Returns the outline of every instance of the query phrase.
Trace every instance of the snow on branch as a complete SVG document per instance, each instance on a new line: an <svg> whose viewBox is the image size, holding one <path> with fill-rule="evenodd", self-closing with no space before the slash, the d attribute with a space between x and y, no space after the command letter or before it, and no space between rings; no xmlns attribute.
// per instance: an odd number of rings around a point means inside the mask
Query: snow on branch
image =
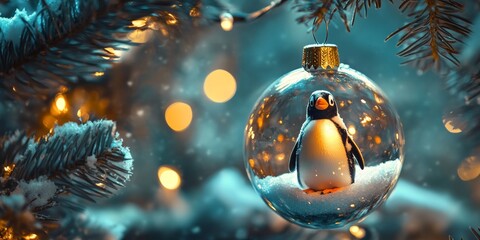
<svg viewBox="0 0 480 240"><path fill-rule="evenodd" d="M154 30L159 33L170 36L176 26L185 19L188 13L187 7L175 0L139 0L135 1L83 0L40 0L34 13L18 10L13 17L0 17L0 80L0 86L17 98L24 99L50 97L56 93L60 87L76 86L80 82L97 82L104 79L95 75L96 72L103 72L111 67L113 63L119 60L122 53L139 44L129 38L130 34L135 31ZM136 20L143 22L153 18L157 20L148 25L148 29L131 24Z"/></svg>
<svg viewBox="0 0 480 240"><path fill-rule="evenodd" d="M80 125L71 122L55 128L54 133L36 141L19 132L0 141L0 218L7 221L0 221L0 228L11 228L15 226L18 217L12 217L6 218L5 214L13 212L21 216L20 211L29 210L38 221L51 220L48 216L43 215L43 211L55 206L64 206L74 208L81 208L79 198L93 202L97 199L111 196L115 191L124 186L131 176L133 159L128 148L122 146L122 142L115 130L115 123L105 119ZM7 202L12 201L12 197L16 197L23 201L22 207L14 209Z"/></svg>

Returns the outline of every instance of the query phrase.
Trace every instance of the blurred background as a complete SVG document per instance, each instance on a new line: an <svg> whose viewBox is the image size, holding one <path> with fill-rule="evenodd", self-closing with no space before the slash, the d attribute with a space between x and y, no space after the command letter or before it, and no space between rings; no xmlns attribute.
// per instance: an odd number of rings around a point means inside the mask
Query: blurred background
<svg viewBox="0 0 480 240"><path fill-rule="evenodd" d="M480 143L469 141L464 129L480 121L463 113L460 118L455 111L462 103L445 90L445 81L433 71L422 72L414 68L399 65L404 60L396 56L396 41L384 41L385 37L407 21L393 4L386 3L380 10L370 10L366 19L358 18L350 33L346 31L340 21L330 23L328 42L338 45L341 61L371 78L387 95L399 114L405 133L405 159L399 182L386 203L362 221L336 230L310 230L293 225L271 211L251 186L245 171L243 155L244 131L249 115L257 99L267 86L286 73L300 67L303 46L314 42L311 34L307 33L308 26L295 22L297 15L287 3L254 21L242 24L234 21L199 23L194 19L198 16L191 8L189 14L179 15L173 10L168 27L130 33L127 38L139 44L126 50L110 49L119 59L111 68L93 73L94 80L70 84L44 99L13 100L4 92L0 103L1 133L23 129L40 134L48 133L55 125L70 121L82 122L104 118L114 120L126 146L130 147L134 161L133 177L126 187L111 198L86 207L84 212L73 216L72 235L85 239L446 239L450 236L456 239L474 239L469 227L480 227ZM263 1L222 1L232 9L250 12L270 4ZM469 46L478 50L480 19L473 13L472 37L465 40ZM217 14L214 8L205 7L200 14ZM320 42L326 34L322 26L316 34ZM131 24L146 24L140 20Z"/></svg>

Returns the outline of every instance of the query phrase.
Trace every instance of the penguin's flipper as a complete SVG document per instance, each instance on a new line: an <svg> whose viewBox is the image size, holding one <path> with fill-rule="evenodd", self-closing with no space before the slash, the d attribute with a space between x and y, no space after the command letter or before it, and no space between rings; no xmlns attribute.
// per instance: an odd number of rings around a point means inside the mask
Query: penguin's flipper
<svg viewBox="0 0 480 240"><path fill-rule="evenodd" d="M289 164L289 171L291 172L295 171L297 167L298 157L300 153L299 152L301 149L302 140L305 127L309 124L310 120L310 119L307 118L307 119L302 125L301 129L294 147L291 153Z"/></svg>
<svg viewBox="0 0 480 240"><path fill-rule="evenodd" d="M349 134L348 137L348 142L352 145L351 152L355 157L361 169L363 170L365 166L365 162L362 154L359 148L355 142L353 140Z"/></svg>
<svg viewBox="0 0 480 240"><path fill-rule="evenodd" d="M296 163L298 159L297 150L298 150L300 137L299 138L296 142L294 147L292 151L289 163L289 171L291 172L295 171L296 167Z"/></svg>

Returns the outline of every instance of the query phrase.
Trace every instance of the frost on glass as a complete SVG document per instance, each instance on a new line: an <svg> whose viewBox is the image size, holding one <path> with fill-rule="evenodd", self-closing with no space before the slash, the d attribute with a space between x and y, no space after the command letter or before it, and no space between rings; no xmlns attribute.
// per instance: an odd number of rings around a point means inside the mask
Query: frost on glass
<svg viewBox="0 0 480 240"><path fill-rule="evenodd" d="M404 141L402 127L397 114L382 91L365 76L343 64L336 70L309 72L299 68L285 75L273 83L260 97L250 115L245 131L245 164L248 175L255 189L269 207L287 220L305 227L316 228L335 228L363 218L386 200L396 183L403 163L403 149ZM317 90L326 90L332 93L335 98L339 114L343 119L349 133L362 152L365 162L365 169L361 170L356 163L355 183L333 191L313 192L304 191L299 185L296 171L289 173L290 156L300 129L306 118L306 107L311 93Z"/></svg>

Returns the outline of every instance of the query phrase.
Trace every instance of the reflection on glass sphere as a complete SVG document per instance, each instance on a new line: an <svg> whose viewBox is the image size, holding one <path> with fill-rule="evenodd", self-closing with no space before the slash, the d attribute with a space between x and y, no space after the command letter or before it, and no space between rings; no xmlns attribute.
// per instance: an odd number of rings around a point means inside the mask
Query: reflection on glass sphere
<svg viewBox="0 0 480 240"><path fill-rule="evenodd" d="M401 124L397 114L381 90L364 75L352 69L347 65L341 64L338 69L307 72L303 69L294 70L274 82L261 96L251 112L245 131L245 164L248 175L255 189L270 208L286 219L301 226L313 228L334 228L343 226L350 222L360 220L386 200L396 183L402 166L404 138ZM308 191L300 187L297 178L297 171L289 172L290 157L301 127L306 118L306 107L309 102L310 94L317 90L326 90L333 94L338 108L338 113L343 120L348 133L360 149L365 160L365 166L363 170L356 164L356 175L351 185L326 191Z"/></svg>

